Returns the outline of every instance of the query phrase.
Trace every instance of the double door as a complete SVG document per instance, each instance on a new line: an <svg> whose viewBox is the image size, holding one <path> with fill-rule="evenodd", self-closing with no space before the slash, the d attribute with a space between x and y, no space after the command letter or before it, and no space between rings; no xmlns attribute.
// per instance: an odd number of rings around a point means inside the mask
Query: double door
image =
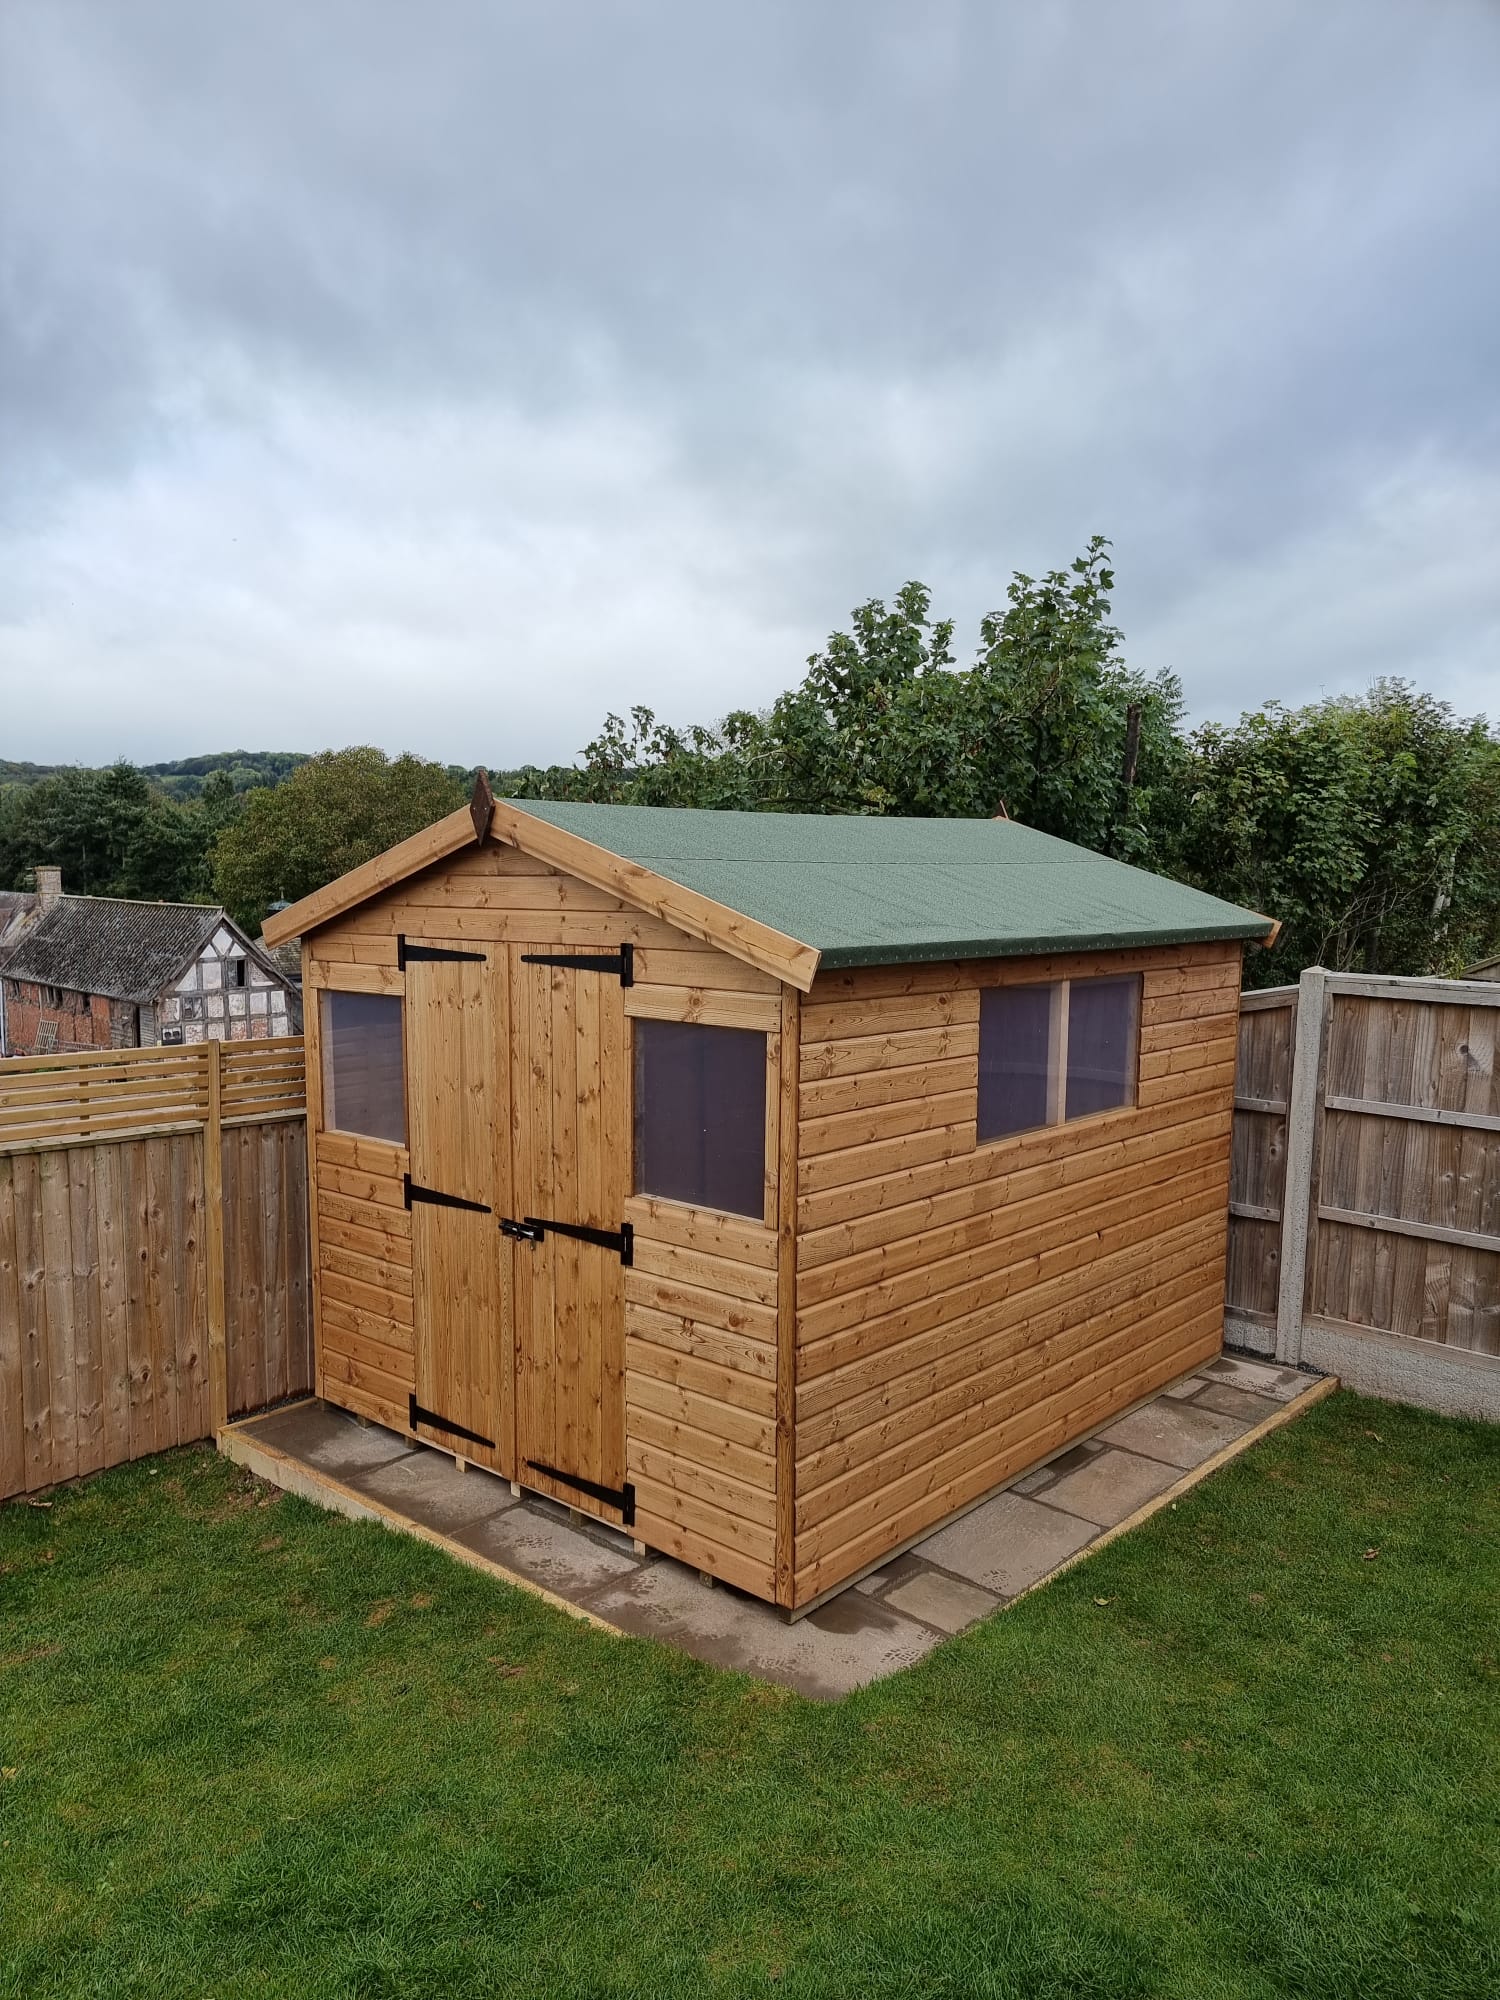
<svg viewBox="0 0 1500 2000"><path fill-rule="evenodd" d="M623 1371L625 1269L632 1245L622 1214L630 1183L626 1032L619 962L609 954L549 954L516 945L424 944L405 945L408 1127L413 1248L415 1382L410 1419L416 1432L532 1488L626 1526L634 1511L625 1475Z"/></svg>

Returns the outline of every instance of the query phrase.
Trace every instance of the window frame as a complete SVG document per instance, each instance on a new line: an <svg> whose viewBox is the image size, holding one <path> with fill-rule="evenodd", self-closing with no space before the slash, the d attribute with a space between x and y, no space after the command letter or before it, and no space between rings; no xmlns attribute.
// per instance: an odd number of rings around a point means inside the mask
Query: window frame
<svg viewBox="0 0 1500 2000"><path fill-rule="evenodd" d="M1135 969L1060 976L1053 979L1003 981L980 987L978 1034L982 1038L985 994L1039 989L1051 991L1044 1122L984 1137L978 1130L979 1078L976 1074L976 1150L1027 1140L1036 1134L1128 1115L1139 1108L1139 1093L1144 974ZM1069 1116L1067 1112L1068 1066L1072 987L1106 983L1134 985L1125 1097L1122 1103ZM982 1050L976 1050L976 1060L982 1064Z"/></svg>
<svg viewBox="0 0 1500 2000"><path fill-rule="evenodd" d="M407 1068L407 1027L405 995L399 992L372 992L367 988L320 982L316 990L317 1056L318 1132L351 1141L388 1147L405 1155L410 1142L410 1119ZM331 1014L336 999L387 1000L396 1006L400 1037L400 1076L402 1137L394 1140L387 1135L360 1131L332 1122L337 1109L337 1095L332 1073L334 1054Z"/></svg>
<svg viewBox="0 0 1500 2000"><path fill-rule="evenodd" d="M688 1015L655 1003L649 988L642 988L627 998L625 1063L627 1084L627 1132L630 1156L628 1201L645 1204L664 1203L689 1214L774 1232L779 1221L780 1155L780 1025L770 1026L745 1020L738 1010L716 1009L710 1002ZM652 1192L636 1187L636 1123L637 1033L643 1024L734 1030L758 1036L765 1044L765 1107L762 1163L763 1205L759 1214Z"/></svg>

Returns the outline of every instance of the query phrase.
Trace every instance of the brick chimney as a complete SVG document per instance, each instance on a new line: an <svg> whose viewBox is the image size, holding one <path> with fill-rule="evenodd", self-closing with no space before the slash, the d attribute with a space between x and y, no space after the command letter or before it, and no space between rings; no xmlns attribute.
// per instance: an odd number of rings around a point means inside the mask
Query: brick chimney
<svg viewBox="0 0 1500 2000"><path fill-rule="evenodd" d="M39 914L45 914L62 899L62 873L59 866L39 866L34 870Z"/></svg>

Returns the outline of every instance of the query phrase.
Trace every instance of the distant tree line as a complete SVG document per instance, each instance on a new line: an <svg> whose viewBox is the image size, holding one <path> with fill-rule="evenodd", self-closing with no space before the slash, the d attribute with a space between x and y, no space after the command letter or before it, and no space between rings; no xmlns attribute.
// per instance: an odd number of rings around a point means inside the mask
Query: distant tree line
<svg viewBox="0 0 1500 2000"><path fill-rule="evenodd" d="M890 605L872 599L808 661L805 676L763 712L735 711L716 723L670 728L642 706L608 718L577 764L491 771L499 795L773 811L1010 817L1283 919L1277 949L1248 955L1247 978L1262 986L1292 979L1306 963L1395 972L1453 972L1500 949L1500 738L1483 719L1468 720L1401 680L1292 711L1271 702L1233 724L1186 729L1178 679L1131 669L1111 617L1108 545L1097 537L1068 570L1012 579L1005 608L983 619L973 661L958 663L951 620L933 620L928 588L909 582ZM254 927L273 901L297 898L463 802L473 773L361 747L302 760L274 786L238 792L222 770L204 776L196 798L175 802L126 764L0 794L0 881L16 885L37 860L59 859L73 887L108 886L106 893L214 896Z"/></svg>

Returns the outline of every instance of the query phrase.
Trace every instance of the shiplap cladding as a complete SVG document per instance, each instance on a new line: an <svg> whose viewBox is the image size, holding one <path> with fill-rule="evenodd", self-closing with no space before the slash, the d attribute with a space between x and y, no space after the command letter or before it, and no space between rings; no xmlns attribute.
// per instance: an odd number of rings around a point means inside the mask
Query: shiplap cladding
<svg viewBox="0 0 1500 2000"><path fill-rule="evenodd" d="M635 1533L649 1544L769 1597L775 1591L777 1239L775 1176L779 1092L768 1085L768 1200L762 1220L722 1216L644 1197L631 1197L624 1213L635 1229L634 1266L625 1276L623 1342L626 1475L638 1489ZM765 1030L771 1078L776 1074L781 988L765 974L511 847L491 841L455 855L314 932L305 944L306 986L403 995L396 937L488 947L610 952L628 940L635 948L633 985L624 995L624 1014ZM308 1065L314 1109L320 1394L395 1428L406 1430L408 1396L414 1387L411 1219L401 1202L406 1148L320 1129L315 1060ZM605 1142L629 1150L628 1118ZM309 1046L318 1035L316 1009L308 1007ZM511 976L505 958L496 955L496 976ZM525 1244L507 1254L535 1255Z"/></svg>
<svg viewBox="0 0 1500 2000"><path fill-rule="evenodd" d="M795 1602L805 1603L1215 1352L1220 1342L1240 961L1239 946L1210 945L942 967L891 968L820 976L802 1007L799 1111L795 1430ZM975 1136L980 986L1133 971L1143 974L1139 1080L1135 1106L977 1146Z"/></svg>

